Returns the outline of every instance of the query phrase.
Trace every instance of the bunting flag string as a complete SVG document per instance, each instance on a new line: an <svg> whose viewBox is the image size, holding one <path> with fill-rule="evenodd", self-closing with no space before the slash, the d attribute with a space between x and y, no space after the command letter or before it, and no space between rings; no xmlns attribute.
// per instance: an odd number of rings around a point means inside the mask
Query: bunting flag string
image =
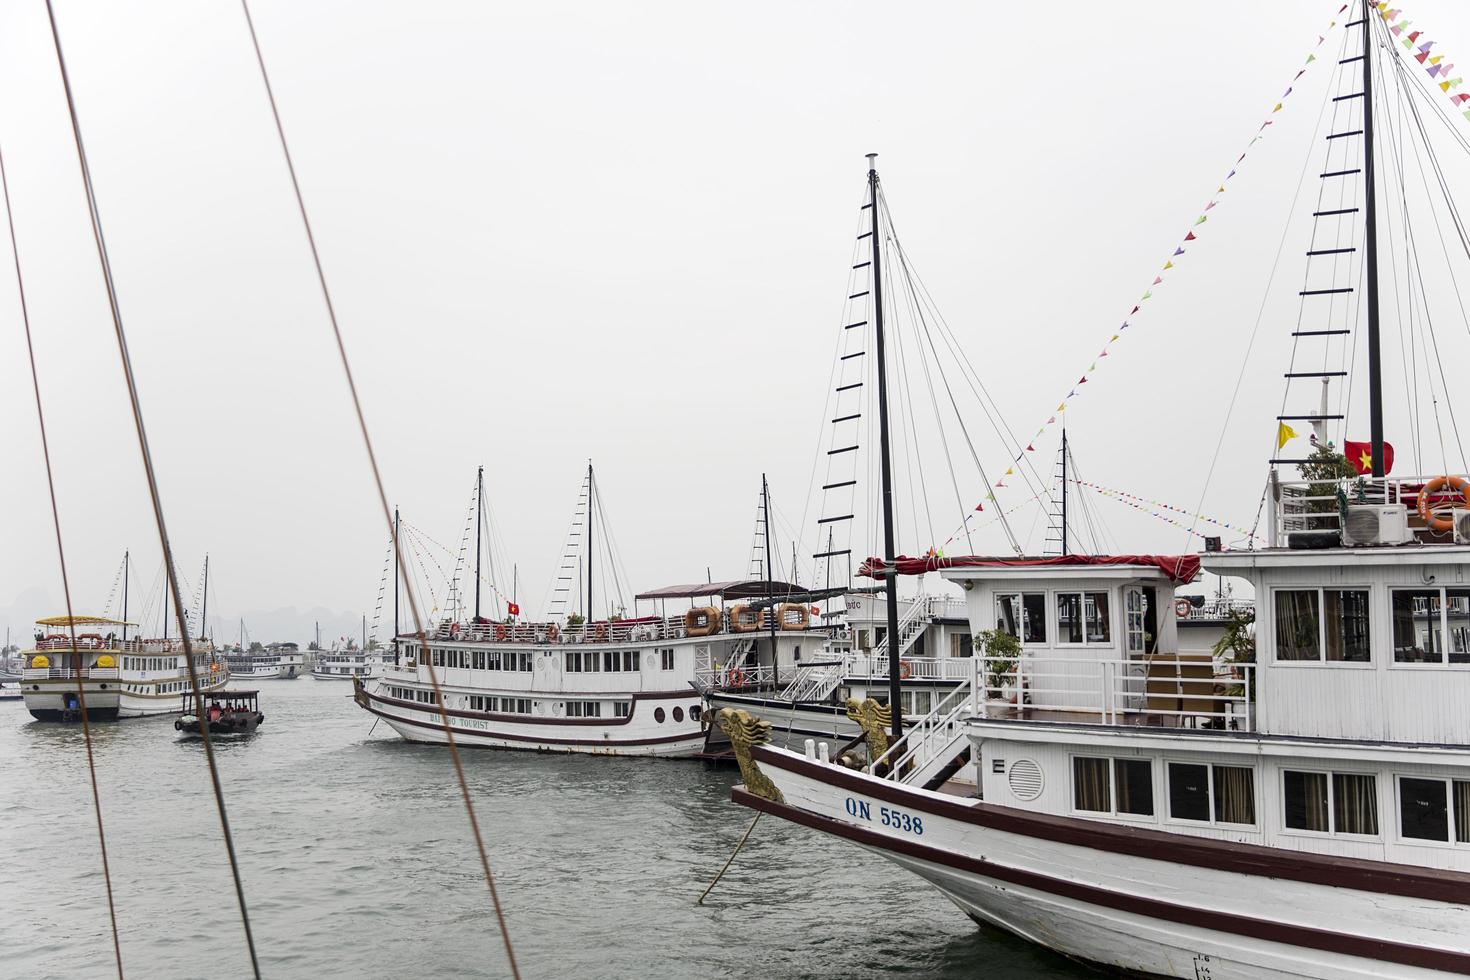
<svg viewBox="0 0 1470 980"><path fill-rule="evenodd" d="M1445 62L1445 55L1430 53L1437 42L1431 40L1419 41L1425 32L1418 30L1405 34L1406 29L1414 22L1406 19L1399 20L1402 10L1395 8L1390 8L1386 0L1378 0L1373 5L1393 36L1399 39L1404 49L1411 52L1415 61L1423 67L1427 75L1443 93L1447 94L1461 86L1465 80L1461 77L1451 77L1455 64ZM1452 106L1470 121L1470 109L1464 105L1470 98L1470 94L1458 92L1448 97Z"/></svg>
<svg viewBox="0 0 1470 980"><path fill-rule="evenodd" d="M1202 521L1216 527L1240 534L1257 541L1265 541L1253 531L1230 522L1200 514L1160 501L1078 479L1070 479L1069 483L1096 491L1105 496L1119 501L1171 524L1189 530L1190 526L1158 511L1166 511L1189 518L1191 522Z"/></svg>
<svg viewBox="0 0 1470 980"><path fill-rule="evenodd" d="M1154 290L1166 283L1165 273L1172 273L1178 264L1174 261L1187 253L1186 245L1197 240L1197 232L1208 220L1207 214L1218 206L1238 168L1256 142L1263 138L1275 115L1287 105L1296 83L1317 58L1315 52L1323 43L1348 5L1344 2L1292 79L1290 84L1276 100L1245 149L1238 157L1181 240L1171 247L1167 260L1153 278L1152 283L1132 305L1106 342L1088 370L1061 401L1048 419L1036 432L1037 437L1056 424L1066 411L1070 402L1078 396L1081 386L1097 368L1097 360L1110 355L1110 349L1132 325L1132 320L1154 295ZM1021 461L1027 451L1032 451L1029 446L1005 464L1010 467ZM998 480L991 483L997 487L1005 485ZM1459 79L1447 84L1451 87L1458 84ZM1465 113L1470 119L1470 110Z"/></svg>

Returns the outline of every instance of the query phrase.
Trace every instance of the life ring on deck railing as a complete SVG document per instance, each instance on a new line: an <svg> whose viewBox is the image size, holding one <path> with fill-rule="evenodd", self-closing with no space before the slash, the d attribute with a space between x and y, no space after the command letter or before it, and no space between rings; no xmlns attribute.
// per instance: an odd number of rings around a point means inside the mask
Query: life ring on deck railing
<svg viewBox="0 0 1470 980"><path fill-rule="evenodd" d="M496 624L495 637L497 641L504 641L508 634L508 630L506 624Z"/></svg>
<svg viewBox="0 0 1470 980"><path fill-rule="evenodd" d="M548 625L546 634L548 642L554 642L557 640L559 633L558 627L554 623Z"/></svg>
<svg viewBox="0 0 1470 980"><path fill-rule="evenodd" d="M743 670L737 668L729 672L728 678L730 685L737 688L745 686L747 678Z"/></svg>
<svg viewBox="0 0 1470 980"><path fill-rule="evenodd" d="M912 675L912 666L910 661L901 659L899 673L901 679L910 679Z"/></svg>
<svg viewBox="0 0 1470 980"><path fill-rule="evenodd" d="M1430 498L1436 492L1447 487L1460 493L1466 506L1470 506L1470 481L1463 477L1446 475L1437 477L1428 482L1419 493L1417 507L1419 514L1427 526L1436 532L1445 533L1453 529L1453 517L1439 517L1434 514L1433 505Z"/></svg>
<svg viewBox="0 0 1470 980"><path fill-rule="evenodd" d="M1192 604L1188 598L1180 597L1175 599L1174 606L1177 618L1186 618L1191 612L1192 608Z"/></svg>
<svg viewBox="0 0 1470 980"><path fill-rule="evenodd" d="M461 629L459 623L452 623L450 632L451 638L457 640L461 638Z"/></svg>
<svg viewBox="0 0 1470 980"><path fill-rule="evenodd" d="M712 635L718 633L720 628L720 612L718 608L710 606L692 608L686 612L684 618L686 634L691 637L699 637Z"/></svg>

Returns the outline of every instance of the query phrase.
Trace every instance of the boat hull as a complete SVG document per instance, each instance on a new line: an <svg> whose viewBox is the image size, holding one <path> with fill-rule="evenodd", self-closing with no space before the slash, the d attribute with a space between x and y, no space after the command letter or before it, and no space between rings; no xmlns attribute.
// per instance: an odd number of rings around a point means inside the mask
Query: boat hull
<svg viewBox="0 0 1470 980"><path fill-rule="evenodd" d="M841 706L815 703L796 703L773 699L768 694L754 693L748 694L725 691L713 691L706 694L705 700L711 713L726 708L746 711L771 723L771 743L781 747L799 750L807 738L832 742L834 748L859 736L862 731ZM725 742L722 731L715 740Z"/></svg>
<svg viewBox="0 0 1470 980"><path fill-rule="evenodd" d="M449 711L449 721L456 746L545 752L671 758L692 758L703 753L706 733L695 715L675 723L667 712L662 723L651 719L656 704L666 702L671 706L698 702L695 694L672 691L672 697L637 699L630 718L586 719L515 718L478 712ZM411 705L358 686L354 694L358 704L384 721L405 740L426 744L447 744L443 715L429 705Z"/></svg>
<svg viewBox="0 0 1470 980"><path fill-rule="evenodd" d="M1069 956L1141 975L1214 980L1420 978L1470 974L1470 875L1377 862L1351 861L1272 848L1117 827L990 805L896 784L771 748L760 748L756 761L785 797L779 803L736 789L737 801L859 844L932 883L969 915Z"/></svg>

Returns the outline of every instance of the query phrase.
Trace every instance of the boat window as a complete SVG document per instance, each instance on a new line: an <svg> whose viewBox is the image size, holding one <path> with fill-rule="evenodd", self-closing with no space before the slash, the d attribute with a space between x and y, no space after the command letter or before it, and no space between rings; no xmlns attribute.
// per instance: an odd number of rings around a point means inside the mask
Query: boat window
<svg viewBox="0 0 1470 980"><path fill-rule="evenodd" d="M1074 809L1084 811L1109 813L1112 812L1109 774L1110 768L1108 759L1084 757L1078 757L1073 759L1074 779Z"/></svg>
<svg viewBox="0 0 1470 980"><path fill-rule="evenodd" d="M624 701L614 702L614 717L625 718L631 715L632 702Z"/></svg>
<svg viewBox="0 0 1470 980"><path fill-rule="evenodd" d="M1254 795L1254 773L1250 767L1187 763L1169 763L1168 771L1169 816L1174 819L1195 821L1255 825Z"/></svg>
<svg viewBox="0 0 1470 980"><path fill-rule="evenodd" d="M1153 805L1151 763L1145 759L1114 759L1114 774L1116 805L1118 813L1149 816L1153 815Z"/></svg>
<svg viewBox="0 0 1470 980"><path fill-rule="evenodd" d="M1393 590L1391 594L1394 650L1394 661L1400 663L1445 663L1447 654L1449 663L1470 663L1470 589L1419 588Z"/></svg>
<svg viewBox="0 0 1470 980"><path fill-rule="evenodd" d="M1375 776L1362 774L1284 771L1284 822L1288 828L1323 833L1328 832L1371 836L1378 834L1378 805Z"/></svg>
<svg viewBox="0 0 1470 980"><path fill-rule="evenodd" d="M568 717L596 718L601 716L601 703L593 701L567 701L566 706L566 713Z"/></svg>
<svg viewBox="0 0 1470 980"><path fill-rule="evenodd" d="M1403 838L1447 841L1451 814L1453 818L1454 842L1459 843L1470 843L1470 781L1441 779L1436 777L1399 777L1400 833Z"/></svg>
<svg viewBox="0 0 1470 980"><path fill-rule="evenodd" d="M1108 592L1085 592L1081 593L1057 593L1058 642L1067 644L1104 643L1110 642L1110 625Z"/></svg>
<svg viewBox="0 0 1470 980"><path fill-rule="evenodd" d="M974 652L974 643L972 635L967 632L957 632L950 635L951 647L950 655L954 658L971 657Z"/></svg>
<svg viewBox="0 0 1470 980"><path fill-rule="evenodd" d="M661 661L661 669L666 670L674 670L674 650L671 648L664 648L659 650Z"/></svg>
<svg viewBox="0 0 1470 980"><path fill-rule="evenodd" d="M662 724L665 720L665 713L663 707L657 707L654 712L654 718L657 723Z"/></svg>
<svg viewBox="0 0 1470 980"><path fill-rule="evenodd" d="M1046 621L1045 608L1046 598L1044 593L1013 593L997 595L997 627L1026 643L1046 643Z"/></svg>
<svg viewBox="0 0 1470 980"><path fill-rule="evenodd" d="M676 706L673 710L673 720L677 723L683 722L684 718L684 713L682 707Z"/></svg>
<svg viewBox="0 0 1470 980"><path fill-rule="evenodd" d="M570 672L598 672L600 668L600 661L598 651L569 651L565 654L566 660L566 670Z"/></svg>
<svg viewBox="0 0 1470 980"><path fill-rule="evenodd" d="M1314 661L1368 663L1371 659L1369 640L1369 591L1365 589L1288 589L1275 592L1277 660L1286 661Z"/></svg>
<svg viewBox="0 0 1470 980"><path fill-rule="evenodd" d="M1137 588L1130 588L1125 591L1125 630L1126 648L1129 653L1143 653L1145 649L1145 600L1142 590Z"/></svg>

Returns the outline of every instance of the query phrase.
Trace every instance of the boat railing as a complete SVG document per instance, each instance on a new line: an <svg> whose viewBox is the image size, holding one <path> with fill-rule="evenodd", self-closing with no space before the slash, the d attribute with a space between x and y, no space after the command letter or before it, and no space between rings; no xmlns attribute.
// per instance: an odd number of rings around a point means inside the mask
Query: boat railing
<svg viewBox="0 0 1470 980"><path fill-rule="evenodd" d="M1044 656L1026 652L1021 658L983 657L980 716L1048 722L1083 722L1095 724L1209 728L1254 731L1254 665L1219 660L1208 654L1168 654L1132 659L1093 659L1080 656Z"/></svg>
<svg viewBox="0 0 1470 980"><path fill-rule="evenodd" d="M430 638L437 640L460 640L478 642L544 644L551 643L640 643L686 638L688 634L683 617L646 617L632 620L588 623L567 626L551 623L440 623Z"/></svg>
<svg viewBox="0 0 1470 980"><path fill-rule="evenodd" d="M142 652L142 641L130 639L125 642L119 640L93 636L89 637L79 636L76 642L77 651ZM34 648L38 652L61 651L70 652L73 647L70 637L48 637L36 640Z"/></svg>
<svg viewBox="0 0 1470 980"><path fill-rule="evenodd" d="M1270 487L1271 511L1268 540L1272 547L1287 546L1289 534L1305 532L1341 533L1343 507L1365 505L1403 505L1408 510L1408 529L1417 540L1435 542L1446 538L1427 526L1417 510L1421 496L1435 476L1406 475L1376 479L1367 478L1310 480L1273 480ZM1463 492L1445 488L1430 494L1430 501L1437 507L1463 506Z"/></svg>
<svg viewBox="0 0 1470 980"><path fill-rule="evenodd" d="M1191 604L1185 615L1176 615L1181 621L1194 621L1225 620L1232 614L1248 614L1254 611L1255 605L1253 600L1226 598L1206 599L1203 604L1196 606Z"/></svg>
<svg viewBox="0 0 1470 980"><path fill-rule="evenodd" d="M937 680L959 682L970 677L973 670L972 657L949 658L911 657L900 657L900 677L904 680ZM889 677L889 657L858 653L851 657L847 668L849 676L854 679L885 680Z"/></svg>
<svg viewBox="0 0 1470 980"><path fill-rule="evenodd" d="M48 679L73 679L77 677L77 672L74 668L66 667L48 667L44 668L26 668L23 673L23 680ZM115 679L118 675L118 668L105 668L91 667L81 669L80 674L83 679Z"/></svg>
<svg viewBox="0 0 1470 980"><path fill-rule="evenodd" d="M868 765L864 771L883 774L888 779L903 780L915 769L922 770L942 754L955 755L950 750L964 734L963 724L966 719L976 716L980 709L979 665L975 658L966 658L967 676L923 717L907 726L901 738Z"/></svg>

